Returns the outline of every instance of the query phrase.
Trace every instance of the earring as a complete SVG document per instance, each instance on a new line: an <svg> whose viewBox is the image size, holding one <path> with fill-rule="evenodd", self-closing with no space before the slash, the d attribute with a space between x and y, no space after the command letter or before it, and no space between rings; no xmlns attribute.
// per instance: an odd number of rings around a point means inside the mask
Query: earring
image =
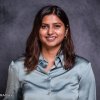
<svg viewBox="0 0 100 100"><path fill-rule="evenodd" d="M67 35L65 35L64 39L66 40L67 39Z"/></svg>
<svg viewBox="0 0 100 100"><path fill-rule="evenodd" d="M64 38L67 39L67 35L66 34Z"/></svg>
<svg viewBox="0 0 100 100"><path fill-rule="evenodd" d="M68 30L67 28L65 35L65 37L63 38L67 39L67 36Z"/></svg>

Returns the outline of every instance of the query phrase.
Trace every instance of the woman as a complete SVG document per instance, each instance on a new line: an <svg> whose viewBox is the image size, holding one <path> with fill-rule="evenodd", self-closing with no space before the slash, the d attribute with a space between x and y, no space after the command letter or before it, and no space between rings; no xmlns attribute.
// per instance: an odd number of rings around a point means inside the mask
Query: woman
<svg viewBox="0 0 100 100"><path fill-rule="evenodd" d="M9 71L8 82L6 92L6 94L10 94L12 96L7 96L3 99L5 100L35 100L86 100L96 100L96 95L95 82L94 75L92 70L91 63L85 59L76 55L75 56L74 50L73 41L72 43L70 28L69 21L65 13L60 7L54 5L50 5L42 8L37 14L34 21L33 29L27 41L26 48L25 57L21 58L16 61L11 63L9 67Z"/></svg>

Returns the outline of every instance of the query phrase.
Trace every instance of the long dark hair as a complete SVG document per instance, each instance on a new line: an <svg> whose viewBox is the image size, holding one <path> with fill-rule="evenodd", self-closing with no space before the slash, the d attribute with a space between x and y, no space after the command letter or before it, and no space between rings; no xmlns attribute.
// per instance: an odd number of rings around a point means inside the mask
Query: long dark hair
<svg viewBox="0 0 100 100"><path fill-rule="evenodd" d="M74 63L75 63L75 56L73 42L71 37L71 33L70 29L69 22L68 18L64 11L59 7L55 5L48 5L50 6L46 6L41 9L40 10L37 14L34 20L33 27L32 31L27 40L26 47L25 56L25 60L24 64L26 69L27 67L27 71L30 72L35 69L36 69L36 65L38 64L40 52L41 52L41 43L39 39L39 32L42 22L43 17L47 15L54 14L58 17L60 18L60 19L64 24L66 28L68 28L67 38L66 38L63 40L61 48L64 56L64 68L66 69L70 69L72 68Z"/></svg>

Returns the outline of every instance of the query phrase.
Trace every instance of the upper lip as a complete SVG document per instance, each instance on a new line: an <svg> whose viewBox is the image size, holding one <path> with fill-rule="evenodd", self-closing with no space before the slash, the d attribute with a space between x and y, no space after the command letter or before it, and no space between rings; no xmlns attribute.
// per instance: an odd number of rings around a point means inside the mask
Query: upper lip
<svg viewBox="0 0 100 100"><path fill-rule="evenodd" d="M46 36L46 38L52 38L57 36Z"/></svg>

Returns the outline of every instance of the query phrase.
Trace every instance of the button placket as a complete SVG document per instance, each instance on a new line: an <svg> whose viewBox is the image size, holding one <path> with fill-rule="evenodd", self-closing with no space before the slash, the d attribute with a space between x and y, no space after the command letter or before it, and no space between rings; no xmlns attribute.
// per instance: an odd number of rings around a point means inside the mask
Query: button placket
<svg viewBox="0 0 100 100"><path fill-rule="evenodd" d="M49 81L48 85L49 83L48 88L48 95L50 95L52 90L51 89L51 83L50 85L51 81L50 71L48 74L48 83Z"/></svg>

